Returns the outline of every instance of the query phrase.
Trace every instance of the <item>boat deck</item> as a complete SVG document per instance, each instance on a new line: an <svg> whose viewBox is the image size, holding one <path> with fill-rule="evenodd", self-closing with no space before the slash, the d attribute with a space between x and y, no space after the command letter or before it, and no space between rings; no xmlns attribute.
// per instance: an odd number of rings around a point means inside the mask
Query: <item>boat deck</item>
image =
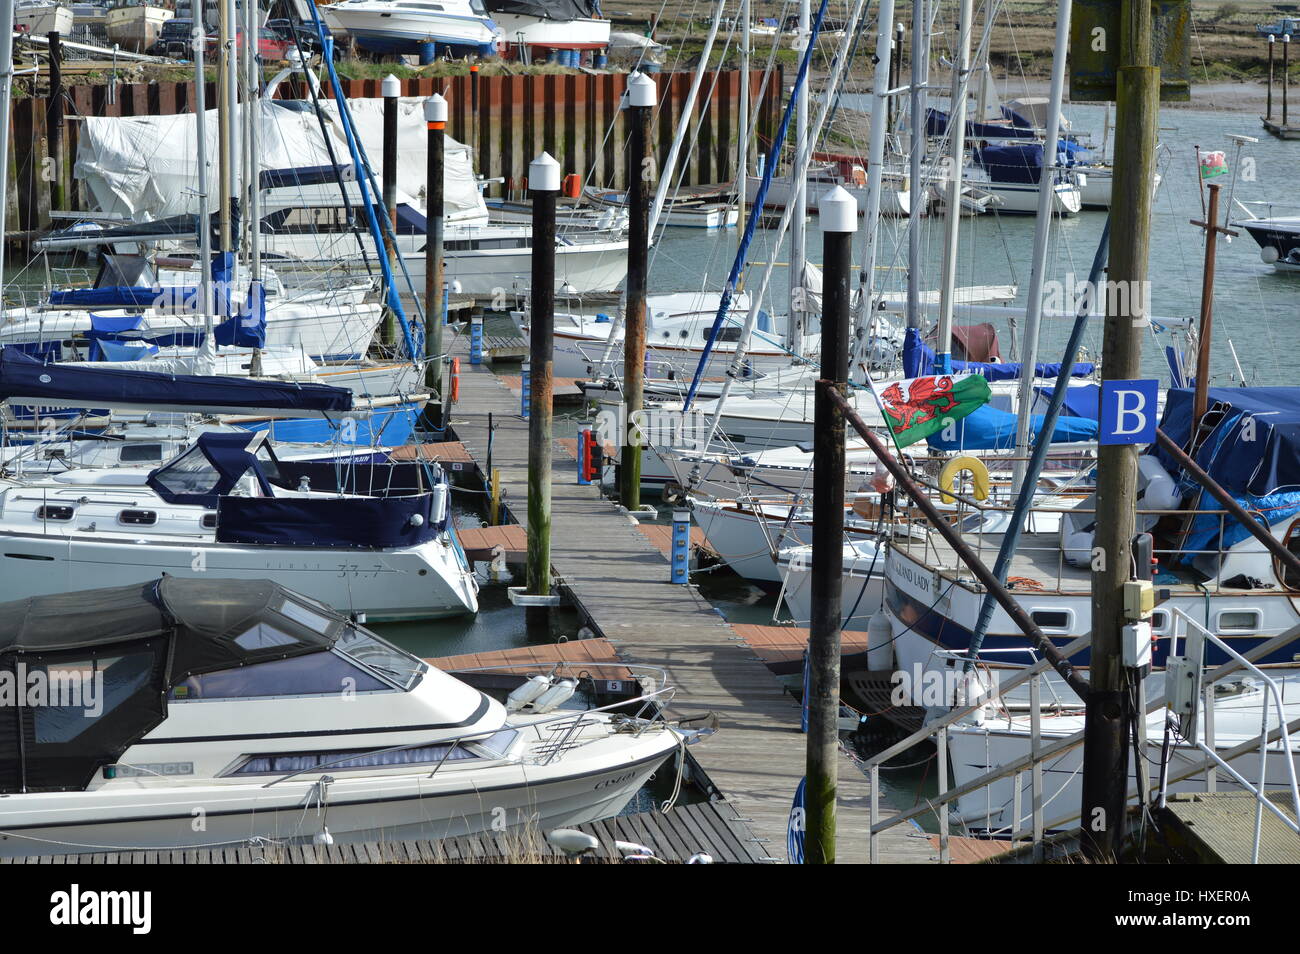
<svg viewBox="0 0 1300 954"><path fill-rule="evenodd" d="M663 667L678 690L673 708L682 714L713 710L721 722L719 733L691 751L720 796L738 812L766 857L783 861L792 797L804 773L806 750L798 706L735 631L693 585L672 585L664 557L628 516L591 486L577 485L573 460L556 442L552 496L552 563L560 585L598 635L608 638L626 661ZM450 354L460 357L460 403L450 411L450 428L482 467L488 447L488 414L494 417L492 461L501 474L503 503L520 522L526 522L528 424L519 415L519 399L484 365L469 365L466 334L448 336ZM869 782L846 757L840 769L838 859L848 863L868 860ZM892 862L930 862L936 857L924 838L901 825L882 837L880 859ZM568 437L560 423L556 438Z"/></svg>

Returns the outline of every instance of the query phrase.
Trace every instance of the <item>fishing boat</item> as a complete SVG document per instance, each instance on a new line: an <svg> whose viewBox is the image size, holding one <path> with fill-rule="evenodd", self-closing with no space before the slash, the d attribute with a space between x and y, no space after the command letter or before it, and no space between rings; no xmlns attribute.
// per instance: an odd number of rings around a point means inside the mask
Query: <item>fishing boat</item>
<svg viewBox="0 0 1300 954"><path fill-rule="evenodd" d="M552 50L601 50L608 46L610 39L610 21L599 16L599 5L591 0L484 0L488 12L499 28L504 41L502 53L513 57L529 59Z"/></svg>
<svg viewBox="0 0 1300 954"><path fill-rule="evenodd" d="M0 606L0 668L70 688L58 705L7 706L0 710L0 856L237 845L258 841L282 845L458 836L520 824L548 829L615 816L671 754L705 734L666 723L655 707L673 695L663 687L637 697L620 711L555 708L571 699L576 683L536 676L504 704L394 646L319 601L264 579L225 579L214 573L201 579L156 578L125 586L40 596ZM98 690L98 712L80 693Z"/></svg>
<svg viewBox="0 0 1300 954"><path fill-rule="evenodd" d="M338 3L323 5L318 9L333 33L349 36L362 50L383 54L417 54L425 66L446 53L452 56L493 56L496 52L502 35L481 0L442 0L436 3L425 0L343 0Z"/></svg>

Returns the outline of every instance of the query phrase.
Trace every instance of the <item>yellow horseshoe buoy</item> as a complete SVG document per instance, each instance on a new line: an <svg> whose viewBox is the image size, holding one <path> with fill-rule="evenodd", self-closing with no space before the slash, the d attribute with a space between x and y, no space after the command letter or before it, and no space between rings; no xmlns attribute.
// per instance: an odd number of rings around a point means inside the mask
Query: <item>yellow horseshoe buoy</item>
<svg viewBox="0 0 1300 954"><path fill-rule="evenodd" d="M956 498L951 495L955 488L956 476L962 472L970 473L974 482L974 497L978 500L986 500L989 495L989 476L986 466L978 459L968 455L953 458L945 464L940 474L939 483L942 490L941 501L946 504L956 503Z"/></svg>

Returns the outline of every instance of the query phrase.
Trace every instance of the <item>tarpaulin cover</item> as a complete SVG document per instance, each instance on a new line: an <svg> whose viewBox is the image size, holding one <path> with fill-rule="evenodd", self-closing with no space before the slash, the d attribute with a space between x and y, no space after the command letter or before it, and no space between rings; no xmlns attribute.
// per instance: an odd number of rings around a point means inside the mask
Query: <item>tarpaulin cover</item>
<svg viewBox="0 0 1300 954"><path fill-rule="evenodd" d="M1222 406L1225 412L1218 426L1202 443L1196 455L1197 462L1218 483L1231 494L1264 497L1286 490L1300 490L1300 387L1252 387L1248 388L1209 388L1208 407ZM1193 428L1193 389L1169 389L1160 428L1175 442L1186 448ZM1155 454L1172 474L1181 471L1174 460L1157 448Z"/></svg>
<svg viewBox="0 0 1300 954"><path fill-rule="evenodd" d="M223 543L286 546L372 549L414 546L435 538L438 532L434 522L432 493L402 497L276 498L229 496L221 498L218 507L217 541Z"/></svg>
<svg viewBox="0 0 1300 954"><path fill-rule="evenodd" d="M115 763L127 749L166 718L167 690L191 676L272 660L323 652L332 647L347 624L342 616L312 601L310 611L325 623L318 632L279 610L298 598L271 581L165 578L143 584L46 596L0 604L0 679L13 680L21 665L29 677L36 672L86 672L92 665L103 682L98 716L85 706L0 705L0 792L83 790L102 766ZM287 637L273 645L241 645L235 639L263 621Z"/></svg>
<svg viewBox="0 0 1300 954"><path fill-rule="evenodd" d="M954 356L966 361L988 362L1001 354L997 331L991 323L986 322L973 325L956 325L952 326L953 352ZM926 337L927 344L932 347L937 339L937 325Z"/></svg>
<svg viewBox="0 0 1300 954"><path fill-rule="evenodd" d="M933 374L935 351L922 341L918 329L910 328L906 332L903 349L903 369L905 378L913 378ZM1016 362L998 363L961 361L953 360L952 373L972 372L981 374L990 381L1017 379L1021 376L1023 364ZM1035 377L1054 378L1059 375L1061 363L1039 363L1035 365ZM1095 365L1091 363L1075 363L1070 374L1075 377L1085 377L1093 373Z"/></svg>
<svg viewBox="0 0 1300 954"><path fill-rule="evenodd" d="M1043 157L1043 145L1038 143L1015 143L1011 144L991 144L975 151L976 160L988 173L994 183L1016 183L1033 184L1039 181Z"/></svg>
<svg viewBox="0 0 1300 954"><path fill-rule="evenodd" d="M966 127L966 136L977 139L1032 139L1035 135L1034 130L1010 125L991 123L985 123L967 120ZM928 136L936 137L946 135L950 118L948 113L935 109L928 109L926 116L926 131Z"/></svg>
<svg viewBox="0 0 1300 954"><path fill-rule="evenodd" d="M356 180L353 165L340 165L301 166L278 169L263 169L258 177L261 189L284 188L295 186L314 185Z"/></svg>
<svg viewBox="0 0 1300 954"><path fill-rule="evenodd" d="M941 431L927 438L929 446L950 451L1008 449L1015 447L1018 416L1011 413L986 405L953 423L956 439L946 440L944 435L953 431ZM1052 435L1051 443L1064 443L1096 440L1099 429L1097 421L1072 417L1059 417ZM1044 414L1031 415L1031 438L1036 441L1042 427Z"/></svg>
<svg viewBox="0 0 1300 954"><path fill-rule="evenodd" d="M1064 413L1071 416L1087 418L1099 420L1099 405L1100 387L1094 383L1067 388L1062 407ZM1041 386L1035 389L1049 400L1055 391L1054 387Z"/></svg>
<svg viewBox="0 0 1300 954"><path fill-rule="evenodd" d="M580 0L484 0L490 14L503 13L562 21L589 18L594 15L596 7L595 3L585 3Z"/></svg>
<svg viewBox="0 0 1300 954"><path fill-rule="evenodd" d="M227 413L269 409L316 413L349 411L352 406L351 390L313 383L291 383L217 376L177 375L83 365L45 364L10 347L0 350L0 401L23 399L20 403L70 406L161 409L210 409Z"/></svg>

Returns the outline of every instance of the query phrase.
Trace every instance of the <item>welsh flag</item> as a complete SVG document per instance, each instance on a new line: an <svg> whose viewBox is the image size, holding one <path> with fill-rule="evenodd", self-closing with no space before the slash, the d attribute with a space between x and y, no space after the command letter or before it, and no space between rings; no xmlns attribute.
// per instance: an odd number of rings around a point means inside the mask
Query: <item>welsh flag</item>
<svg viewBox="0 0 1300 954"><path fill-rule="evenodd" d="M1226 153L1222 151L1200 153L1200 174L1202 179L1212 178L1227 173Z"/></svg>
<svg viewBox="0 0 1300 954"><path fill-rule="evenodd" d="M882 411L900 448L913 444L941 431L950 423L965 417L989 401L991 393L987 379L978 374L928 376L904 380L889 385L879 396Z"/></svg>

